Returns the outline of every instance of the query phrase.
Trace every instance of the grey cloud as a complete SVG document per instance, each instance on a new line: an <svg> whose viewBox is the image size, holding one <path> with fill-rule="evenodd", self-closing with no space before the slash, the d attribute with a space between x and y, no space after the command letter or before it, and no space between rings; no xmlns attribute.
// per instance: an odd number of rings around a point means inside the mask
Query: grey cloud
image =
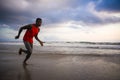
<svg viewBox="0 0 120 80"><path fill-rule="evenodd" d="M51 0L51 2L48 0L21 0L19 3L15 0L1 0L0 7L0 24L16 24L21 24L30 23L34 21L36 17L40 17L43 18L43 24L46 24L44 25L51 23L58 23L67 21L72 20L76 21L80 21L84 22L84 23L89 25L90 24L102 24L114 22L118 22L120 19L116 17L112 17L105 20L101 20L100 18L96 16L88 10L85 7L91 2L95 2L95 3L100 0L63 0L66 2L62 2L62 0ZM96 10L100 8L101 9L103 8L100 5L100 3L98 4L96 4ZM101 5L104 1L106 4L106 1L104 0L101 3ZM54 1L56 4L53 5ZM56 2L59 1L59 3Z"/></svg>
<svg viewBox="0 0 120 80"><path fill-rule="evenodd" d="M49 6L49 2L51 1L47 0L21 0L19 3L15 0L1 0L0 7L0 19L1 17L0 23L16 24L18 24L30 22L35 18L38 17L47 18L45 17L49 18L50 14L49 16L49 13L54 12L59 9L59 10L65 7L66 6L68 6L62 3L62 1L58 0L51 0L56 2L58 1L60 2L55 5L51 5L55 2L51 2ZM52 16L53 15L55 15L53 14L55 13L51 14L52 17L50 17L51 21L51 22L53 21L57 21L59 20L55 20L57 19ZM66 1L67 3L67 0L63 0ZM63 5L64 6L60 6L62 5L63 4ZM53 19L51 19L52 18L53 17Z"/></svg>

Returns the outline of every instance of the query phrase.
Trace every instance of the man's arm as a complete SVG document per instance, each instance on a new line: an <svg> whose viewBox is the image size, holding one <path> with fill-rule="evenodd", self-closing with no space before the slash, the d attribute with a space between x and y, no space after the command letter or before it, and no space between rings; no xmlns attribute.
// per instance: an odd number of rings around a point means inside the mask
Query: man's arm
<svg viewBox="0 0 120 80"><path fill-rule="evenodd" d="M31 29L32 25L31 27L31 24L27 25L26 25L20 28L17 36L15 36L15 39L18 39L21 33L24 29Z"/></svg>
<svg viewBox="0 0 120 80"><path fill-rule="evenodd" d="M39 39L37 35L36 34L35 38L41 45L42 46L43 46L43 42Z"/></svg>

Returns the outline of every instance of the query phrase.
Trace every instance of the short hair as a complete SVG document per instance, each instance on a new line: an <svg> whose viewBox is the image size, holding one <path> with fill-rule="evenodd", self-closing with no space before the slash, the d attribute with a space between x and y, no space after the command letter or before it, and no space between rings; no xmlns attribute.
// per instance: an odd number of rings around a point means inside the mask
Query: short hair
<svg viewBox="0 0 120 80"><path fill-rule="evenodd" d="M40 18L36 18L36 21L42 21L42 19Z"/></svg>

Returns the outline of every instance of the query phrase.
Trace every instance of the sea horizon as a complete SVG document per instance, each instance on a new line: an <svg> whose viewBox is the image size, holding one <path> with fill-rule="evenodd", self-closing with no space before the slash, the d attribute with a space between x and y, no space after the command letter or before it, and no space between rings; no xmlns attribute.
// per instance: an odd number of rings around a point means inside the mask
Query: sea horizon
<svg viewBox="0 0 120 80"><path fill-rule="evenodd" d="M94 44L98 43L99 44L103 44L105 43L108 44L106 43L110 44L108 43L114 44L112 43L120 44L120 41L42 41L45 43L53 43L51 42L56 43L85 43ZM20 40L22 41L0 41L0 43L11 43L9 42L14 43L22 43L24 41ZM37 41L33 42L36 43L36 42Z"/></svg>

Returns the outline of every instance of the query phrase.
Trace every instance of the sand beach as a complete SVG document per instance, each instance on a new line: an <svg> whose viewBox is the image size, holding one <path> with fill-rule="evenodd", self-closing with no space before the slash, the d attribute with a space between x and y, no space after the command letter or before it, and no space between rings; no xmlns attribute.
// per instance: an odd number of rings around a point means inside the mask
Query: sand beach
<svg viewBox="0 0 120 80"><path fill-rule="evenodd" d="M0 50L0 80L120 80L120 54L91 54L93 55L89 54L54 54L46 50L44 53L38 52L34 52L28 62L28 65L23 65L22 62L25 57L25 54L20 55L19 56L17 51L21 45L12 45L12 48L10 44L9 46L1 45ZM114 51L118 53L120 51ZM108 51L109 53L109 50Z"/></svg>

